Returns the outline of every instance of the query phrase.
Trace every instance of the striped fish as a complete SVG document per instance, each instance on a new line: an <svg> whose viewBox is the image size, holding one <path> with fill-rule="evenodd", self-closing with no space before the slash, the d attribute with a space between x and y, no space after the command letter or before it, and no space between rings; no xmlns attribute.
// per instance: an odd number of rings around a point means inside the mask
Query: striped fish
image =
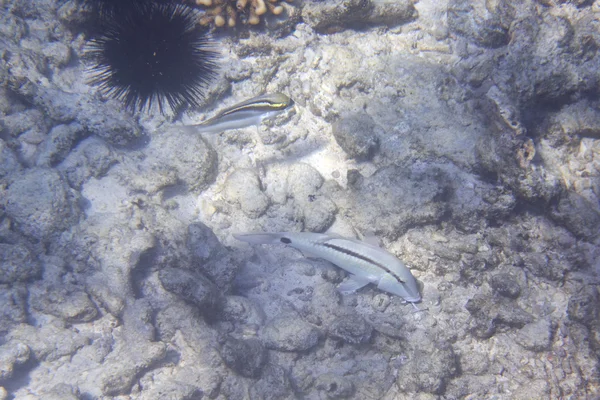
<svg viewBox="0 0 600 400"><path fill-rule="evenodd" d="M236 239L253 244L286 244L299 250L329 261L350 273L350 277L339 285L338 289L345 294L354 292L370 283L377 285L378 289L400 296L407 302L414 303L421 301L421 296L418 283L407 267L394 255L376 246L356 240L309 232L295 233L245 233L233 235Z"/></svg>
<svg viewBox="0 0 600 400"><path fill-rule="evenodd" d="M263 120L272 118L293 107L294 103L292 99L282 93L264 94L263 95L249 99L225 109L221 111L215 116L199 124L190 126L198 133L218 133L226 130L243 128L254 125L259 126Z"/></svg>

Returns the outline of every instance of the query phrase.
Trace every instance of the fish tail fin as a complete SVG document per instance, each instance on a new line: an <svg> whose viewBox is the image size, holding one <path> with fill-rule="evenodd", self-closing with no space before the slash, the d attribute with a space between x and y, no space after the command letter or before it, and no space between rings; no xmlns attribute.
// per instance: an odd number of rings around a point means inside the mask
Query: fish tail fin
<svg viewBox="0 0 600 400"><path fill-rule="evenodd" d="M233 237L241 241L253 244L277 244L286 243L280 240L285 236L281 233L239 233L237 234L233 234Z"/></svg>

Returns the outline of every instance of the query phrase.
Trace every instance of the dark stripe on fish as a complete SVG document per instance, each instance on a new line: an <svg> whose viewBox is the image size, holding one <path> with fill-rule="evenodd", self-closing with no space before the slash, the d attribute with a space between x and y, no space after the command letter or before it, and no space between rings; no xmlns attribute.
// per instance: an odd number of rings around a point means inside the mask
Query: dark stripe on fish
<svg viewBox="0 0 600 400"><path fill-rule="evenodd" d="M382 269L388 273L392 276L400 283L406 283L400 277L384 265L377 262L365 256L355 252L336 245L331 244L327 243L318 243L321 245L326 247L340 252L353 257L360 259L378 267Z"/></svg>

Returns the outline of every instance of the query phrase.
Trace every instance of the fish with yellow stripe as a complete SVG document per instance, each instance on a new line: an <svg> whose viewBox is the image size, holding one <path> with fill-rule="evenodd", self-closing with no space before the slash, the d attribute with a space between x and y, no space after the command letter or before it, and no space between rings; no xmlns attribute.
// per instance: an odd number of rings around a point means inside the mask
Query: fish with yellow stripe
<svg viewBox="0 0 600 400"><path fill-rule="evenodd" d="M199 124L189 126L197 133L218 133L232 129L239 129L254 125L258 127L264 120L270 119L286 111L294 106L294 101L286 95L281 93L272 93L255 97L244 101L222 110L213 117Z"/></svg>

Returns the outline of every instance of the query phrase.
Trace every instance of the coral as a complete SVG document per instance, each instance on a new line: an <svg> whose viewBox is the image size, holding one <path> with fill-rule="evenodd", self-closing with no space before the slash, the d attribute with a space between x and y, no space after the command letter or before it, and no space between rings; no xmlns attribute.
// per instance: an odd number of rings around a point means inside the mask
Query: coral
<svg viewBox="0 0 600 400"><path fill-rule="evenodd" d="M226 25L230 27L235 27L240 21L242 24L257 25L262 21L260 17L268 13L275 15L281 15L285 10L284 2L291 2L291 0L192 0L196 5L205 7L207 9L206 13L200 20L200 25L206 25L213 24L217 27L222 27Z"/></svg>

